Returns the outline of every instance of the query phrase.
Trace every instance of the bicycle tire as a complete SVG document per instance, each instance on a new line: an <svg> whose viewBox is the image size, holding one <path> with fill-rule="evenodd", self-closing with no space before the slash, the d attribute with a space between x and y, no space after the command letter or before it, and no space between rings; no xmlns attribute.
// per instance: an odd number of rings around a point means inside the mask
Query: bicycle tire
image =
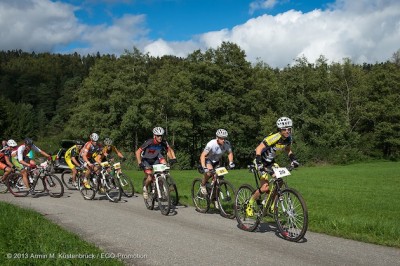
<svg viewBox="0 0 400 266"><path fill-rule="evenodd" d="M200 187L202 180L201 178L195 178L192 183L191 193L193 204L195 205L196 211L200 212L201 213L205 213L209 210L210 206L210 200L208 196L209 195L205 195L201 192Z"/></svg>
<svg viewBox="0 0 400 266"><path fill-rule="evenodd" d="M278 228L280 232L284 239L294 242L301 240L304 236L307 230L308 226L308 212L307 207L303 198L299 192L294 189L290 188L285 188L276 198L274 202L274 218Z"/></svg>
<svg viewBox="0 0 400 266"><path fill-rule="evenodd" d="M122 190L122 193L127 197L132 197L134 194L134 185L131 179L124 174L122 173L120 174L116 174L118 175L118 179Z"/></svg>
<svg viewBox="0 0 400 266"><path fill-rule="evenodd" d="M78 188L78 189L85 200L91 200L95 197L97 190L97 188L96 188L91 180L91 178L89 184L90 184L90 188L86 188L83 183L84 177L79 175L77 178Z"/></svg>
<svg viewBox="0 0 400 266"><path fill-rule="evenodd" d="M50 196L55 198L59 198L63 196L64 192L64 187L61 180L55 175L47 174L49 175L45 175L42 180L45 190L47 190Z"/></svg>
<svg viewBox="0 0 400 266"><path fill-rule="evenodd" d="M152 191L151 182L150 185L147 186L148 196L147 200L146 198L145 200L144 197L143 197L145 205L147 209L152 210L154 209L155 200ZM142 187L146 186L145 185L146 177L145 177L142 182L143 186Z"/></svg>
<svg viewBox="0 0 400 266"><path fill-rule="evenodd" d="M239 228L245 231L253 231L257 228L260 223L262 215L261 216L262 211L256 202L254 203L253 208L254 215L250 217L247 214L246 209L248 205L249 201L255 190L251 185L245 184L240 186L236 193L235 198L235 214L238 225Z"/></svg>
<svg viewBox="0 0 400 266"><path fill-rule="evenodd" d="M66 188L70 190L76 190L77 188L73 186L72 181L72 170L68 169L67 169L63 171L61 175L61 179Z"/></svg>
<svg viewBox="0 0 400 266"><path fill-rule="evenodd" d="M169 185L165 178L160 177L158 180L159 187L160 189L161 195L159 195L156 193L157 194L157 198L158 204L160 210L163 215L168 215L170 211L171 207L171 200L169 190Z"/></svg>
<svg viewBox="0 0 400 266"><path fill-rule="evenodd" d="M19 173L12 173L6 178L8 178L7 183L8 191L9 189L10 193L16 197L24 197L28 195L29 193L29 188L26 188L23 182L23 179L21 174Z"/></svg>
<svg viewBox="0 0 400 266"><path fill-rule="evenodd" d="M116 177L112 177L111 175L107 175L105 181L105 186L104 184L106 196L110 200L108 201L115 202L115 203L121 200L122 194L122 190L119 182Z"/></svg>
<svg viewBox="0 0 400 266"><path fill-rule="evenodd" d="M0 193L6 193L8 190L7 182L8 178L7 176L6 180L3 181L5 182L1 182L0 180ZM2 176L1 177L2 179Z"/></svg>
<svg viewBox="0 0 400 266"><path fill-rule="evenodd" d="M231 219L235 218L235 189L234 187L229 181L225 180L220 180L218 190L218 203L221 216L225 217L226 218Z"/></svg>
<svg viewBox="0 0 400 266"><path fill-rule="evenodd" d="M171 200L171 204L175 206L177 206L179 202L179 196L176 184L174 180L171 175L168 175L166 179L169 185L169 189Z"/></svg>

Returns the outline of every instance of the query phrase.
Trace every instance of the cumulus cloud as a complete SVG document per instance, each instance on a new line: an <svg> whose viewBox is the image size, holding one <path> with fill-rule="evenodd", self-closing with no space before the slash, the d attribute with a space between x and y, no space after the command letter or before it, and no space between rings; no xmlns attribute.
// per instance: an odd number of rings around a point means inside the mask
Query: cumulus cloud
<svg viewBox="0 0 400 266"><path fill-rule="evenodd" d="M349 58L356 63L373 63L387 61L400 47L400 2L396 0L361 0L357 1L347 0L338 0L335 4L326 10L317 9L306 13L300 11L292 10L273 16L266 14L249 20L245 23L229 29L205 33L198 37L198 45L204 49L216 48L224 41L229 41L238 44L246 53L249 61L261 60L274 67L283 67L294 62L296 58L304 56L310 62L314 62L322 55L330 61L340 62L345 58ZM170 52L174 54L172 46Z"/></svg>
<svg viewBox="0 0 400 266"><path fill-rule="evenodd" d="M0 5L0 50L21 49L25 51L46 52L62 51L67 52L78 52L82 54L101 52L119 55L135 47L154 56L173 55L183 57L197 49L203 50L220 46L223 41L237 43L245 52L249 61L261 60L273 67L283 67L294 62L296 58L304 56L310 62L314 62L322 55L330 61L340 62L344 58L349 58L356 63L374 63L388 60L400 47L400 0L337 0L325 10L317 9L306 13L296 10L291 10L275 15L264 14L250 19L243 24L194 36L190 40L180 41L166 41L162 39L150 40L149 30L146 26L146 15L127 15L114 19L111 24L87 25L79 22L74 13L80 7L47 0L1 0ZM275 0L254 0L248 10L266 9L279 3Z"/></svg>

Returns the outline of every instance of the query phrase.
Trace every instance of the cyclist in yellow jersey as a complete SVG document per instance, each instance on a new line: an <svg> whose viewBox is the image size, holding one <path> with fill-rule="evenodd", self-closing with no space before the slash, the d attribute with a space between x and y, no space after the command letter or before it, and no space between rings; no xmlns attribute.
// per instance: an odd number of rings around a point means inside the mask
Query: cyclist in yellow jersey
<svg viewBox="0 0 400 266"><path fill-rule="evenodd" d="M82 162L79 161L79 154L82 148L85 143L81 140L75 140L75 145L69 148L65 153L65 160L72 172L72 185L77 188L76 177L77 171L76 167L77 167L81 166Z"/></svg>
<svg viewBox="0 0 400 266"><path fill-rule="evenodd" d="M260 178L260 187L253 195L250 200L245 213L249 216L254 216L253 206L254 202L259 198L262 193L268 192L269 188L268 181L268 176L273 174L271 168L275 162L275 157L284 151L286 152L291 162L291 165L296 168L299 164L291 148L292 140L292 129L293 123L291 119L286 117L281 117L276 122L278 133L272 134L265 138L263 140L256 148L256 162L258 169L266 172L267 174L262 175Z"/></svg>
<svg viewBox="0 0 400 266"><path fill-rule="evenodd" d="M112 145L113 143L112 139L107 137L104 140L104 146L96 157L96 162L100 162L99 163L107 160L113 152L119 156L123 162L126 158L124 156L116 147L117 146Z"/></svg>

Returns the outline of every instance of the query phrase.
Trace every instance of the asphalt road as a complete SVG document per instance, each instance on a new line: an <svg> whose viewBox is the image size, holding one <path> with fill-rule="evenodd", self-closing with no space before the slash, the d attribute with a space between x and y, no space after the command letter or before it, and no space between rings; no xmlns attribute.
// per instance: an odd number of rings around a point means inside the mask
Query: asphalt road
<svg viewBox="0 0 400 266"><path fill-rule="evenodd" d="M93 201L84 200L78 191L67 190L62 198L52 198L46 195L39 195L35 197L17 198L8 193L0 195L0 200L35 210L66 229L79 235L88 242L94 243L106 252L104 256L113 256L122 258L129 265L336 265L400 265L400 249L391 248L374 245L308 232L305 241L298 243L289 242L280 238L273 225L263 224L257 232L246 232L237 228L236 220L229 220L220 216L217 212L206 214L197 213L193 207L178 206L175 211L167 217L162 215L158 210L151 211L146 209L141 194L130 198L124 198L118 203L112 203L107 200L104 195L97 195Z"/></svg>

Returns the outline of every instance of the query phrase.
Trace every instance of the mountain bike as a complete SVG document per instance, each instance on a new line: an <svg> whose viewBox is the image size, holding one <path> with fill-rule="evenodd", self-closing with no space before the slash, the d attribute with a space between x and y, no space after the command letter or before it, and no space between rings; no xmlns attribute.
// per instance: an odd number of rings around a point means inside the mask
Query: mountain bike
<svg viewBox="0 0 400 266"><path fill-rule="evenodd" d="M122 193L127 197L132 197L134 194L134 185L131 179L125 175L122 171L121 165L120 161L112 164L110 174L119 182Z"/></svg>
<svg viewBox="0 0 400 266"><path fill-rule="evenodd" d="M246 231L254 231L265 216L273 217L277 225L279 231L283 238L292 241L296 242L302 239L307 231L308 223L308 211L304 199L298 191L292 188L288 187L284 177L291 175L292 167L280 167L276 165L272 167L274 173L269 181L269 193L265 193L261 195L259 200L255 201L252 206L254 214L253 216L248 216L246 211L250 198L256 190L250 184L245 184L239 187L235 197L235 206L236 218L240 228ZM257 168L257 166L252 164L248 168L254 175L257 186L257 190L260 186L258 181L260 177L265 172L260 172ZM262 201L261 197L265 197Z"/></svg>
<svg viewBox="0 0 400 266"><path fill-rule="evenodd" d="M37 193L47 192L51 197L59 198L59 197L63 196L64 191L64 187L60 179L56 175L52 174L53 170L52 161L46 161L37 166L34 168L30 168L28 171L28 179L30 187L33 188L34 192ZM8 189L14 196L19 197L26 197L29 193L29 188L25 187L23 180L22 173L16 172L12 173L8 176L7 185ZM36 189L39 180L42 180L43 190Z"/></svg>
<svg viewBox="0 0 400 266"><path fill-rule="evenodd" d="M78 189L85 200L92 200L98 192L106 194L107 198L112 202L117 202L121 199L122 191L119 181L110 174L110 165L108 161L98 164L97 163L94 165L99 165L101 168L97 171L92 171L88 180L89 184L89 187L85 187L84 182L84 175L82 171L78 171L77 177Z"/></svg>
<svg viewBox="0 0 400 266"><path fill-rule="evenodd" d="M193 180L191 192L192 199L197 211L202 213L206 213L210 208L210 203L213 202L215 207L220 210L221 216L231 219L235 217L234 203L235 191L234 186L228 181L224 179L224 175L228 174L227 168L223 167L219 167L211 171L212 175L211 181L211 185L208 181L206 184L207 191L207 195L204 195L201 191L200 186L203 178L196 178Z"/></svg>
<svg viewBox="0 0 400 266"><path fill-rule="evenodd" d="M157 201L160 210L163 215L168 215L170 211L171 207L171 199L170 194L169 185L166 179L167 174L170 167L164 164L156 164L152 166L153 170L153 178L151 183L147 186L148 198L144 199L145 205L147 209L152 210L154 209L155 201ZM143 186L145 186L146 176L143 180Z"/></svg>
<svg viewBox="0 0 400 266"><path fill-rule="evenodd" d="M77 187L73 186L72 175L72 171L71 169L67 169L63 171L61 175L61 179L66 188L70 190L77 190ZM78 168L79 167L75 168L78 169Z"/></svg>

